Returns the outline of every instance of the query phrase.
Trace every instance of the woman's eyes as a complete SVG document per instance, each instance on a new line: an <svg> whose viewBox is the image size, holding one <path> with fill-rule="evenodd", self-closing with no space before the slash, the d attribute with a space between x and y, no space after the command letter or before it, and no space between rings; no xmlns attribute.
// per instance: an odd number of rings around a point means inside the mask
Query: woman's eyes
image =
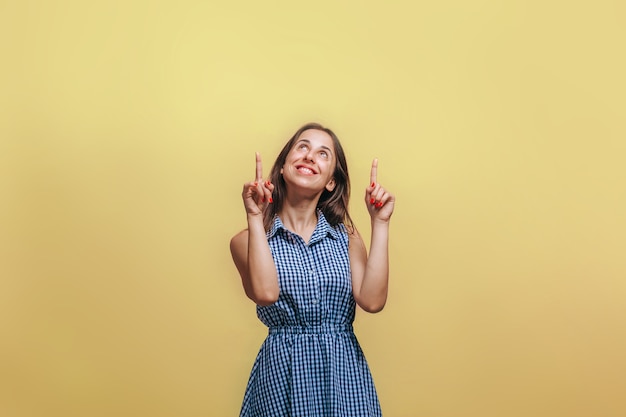
<svg viewBox="0 0 626 417"><path fill-rule="evenodd" d="M322 158L327 159L329 158L329 155L327 151L326 150L322 150L318 152L320 153L319 154ZM307 151L309 150L309 148L308 144L304 143L303 143L298 146L299 151L300 150Z"/></svg>

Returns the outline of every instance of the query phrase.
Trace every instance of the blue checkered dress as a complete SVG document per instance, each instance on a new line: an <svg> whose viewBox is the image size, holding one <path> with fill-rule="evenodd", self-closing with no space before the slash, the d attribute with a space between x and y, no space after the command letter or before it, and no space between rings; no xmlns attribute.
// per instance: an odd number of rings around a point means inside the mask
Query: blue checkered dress
<svg viewBox="0 0 626 417"><path fill-rule="evenodd" d="M268 241L278 272L280 294L277 302L269 306L257 307L258 318L269 328L269 334L262 346L253 366L239 417L350 417L381 416L380 406L368 366L352 328L355 312L355 301L352 294L347 233L344 225L333 228L318 210L318 224L308 244L299 236L287 230L277 216L268 235Z"/></svg>

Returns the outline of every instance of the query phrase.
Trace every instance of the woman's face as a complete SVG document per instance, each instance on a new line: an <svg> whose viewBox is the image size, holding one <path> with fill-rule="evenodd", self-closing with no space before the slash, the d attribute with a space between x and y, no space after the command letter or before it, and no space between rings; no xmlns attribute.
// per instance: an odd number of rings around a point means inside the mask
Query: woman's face
<svg viewBox="0 0 626 417"><path fill-rule="evenodd" d="M310 129L302 132L289 152L282 170L286 184L317 192L321 192L325 189L332 191L335 186L335 181L333 177L336 162L336 158L333 140L330 135L323 131L314 129Z"/></svg>

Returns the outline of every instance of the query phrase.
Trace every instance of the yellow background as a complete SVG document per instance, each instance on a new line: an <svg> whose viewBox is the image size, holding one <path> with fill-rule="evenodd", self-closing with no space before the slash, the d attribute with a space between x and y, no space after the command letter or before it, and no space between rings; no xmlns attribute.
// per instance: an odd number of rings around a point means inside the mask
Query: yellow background
<svg viewBox="0 0 626 417"><path fill-rule="evenodd" d="M241 287L228 250L228 239L245 225L240 186L254 176L254 151L263 153L267 171L281 146L302 123L315 120L335 129L347 151L353 185L352 214L368 238L368 218L361 199L372 157L380 158L379 181L398 195L392 227L390 295L387 308L377 316L358 312L356 330L375 378L385 416L454 417L619 417L626 415L626 126L625 3L621 1L264 1L5 1L0 1L0 417L237 416L251 364L266 333Z"/></svg>

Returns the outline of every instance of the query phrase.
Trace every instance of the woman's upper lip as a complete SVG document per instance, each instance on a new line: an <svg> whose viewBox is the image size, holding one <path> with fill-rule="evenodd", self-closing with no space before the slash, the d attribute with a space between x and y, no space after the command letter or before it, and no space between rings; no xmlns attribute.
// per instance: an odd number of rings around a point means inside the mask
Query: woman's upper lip
<svg viewBox="0 0 626 417"><path fill-rule="evenodd" d="M296 169L302 168L306 168L310 170L315 174L319 173L312 167L308 165L304 164L297 164L296 167Z"/></svg>

